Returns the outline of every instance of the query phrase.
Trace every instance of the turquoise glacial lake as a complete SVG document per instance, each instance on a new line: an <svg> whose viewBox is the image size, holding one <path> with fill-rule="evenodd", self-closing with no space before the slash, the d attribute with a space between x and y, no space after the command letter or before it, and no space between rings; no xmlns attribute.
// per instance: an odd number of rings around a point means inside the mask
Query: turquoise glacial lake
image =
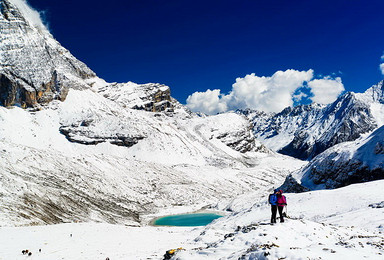
<svg viewBox="0 0 384 260"><path fill-rule="evenodd" d="M195 213L193 214L189 214L175 215L163 217L156 220L155 220L153 224L159 226L203 226L207 225L216 219L222 217L222 216L216 214L208 213Z"/></svg>

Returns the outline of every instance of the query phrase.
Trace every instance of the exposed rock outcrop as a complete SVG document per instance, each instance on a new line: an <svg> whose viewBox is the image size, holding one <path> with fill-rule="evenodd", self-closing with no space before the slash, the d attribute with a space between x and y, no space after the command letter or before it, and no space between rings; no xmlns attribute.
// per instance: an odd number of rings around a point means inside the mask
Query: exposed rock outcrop
<svg viewBox="0 0 384 260"><path fill-rule="evenodd" d="M105 97L116 102L124 107L151 112L174 112L174 102L171 97L170 88L166 85L154 83L142 84L138 84L131 82L126 83L113 83L99 89L98 91Z"/></svg>

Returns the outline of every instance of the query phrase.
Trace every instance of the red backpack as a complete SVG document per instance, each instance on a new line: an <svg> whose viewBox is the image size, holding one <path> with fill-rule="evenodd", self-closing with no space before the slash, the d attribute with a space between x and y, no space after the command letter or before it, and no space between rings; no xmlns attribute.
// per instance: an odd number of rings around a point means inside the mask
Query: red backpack
<svg viewBox="0 0 384 260"><path fill-rule="evenodd" d="M282 196L278 196L277 200L277 204L280 206L282 206L287 205L286 198L284 195L280 195Z"/></svg>

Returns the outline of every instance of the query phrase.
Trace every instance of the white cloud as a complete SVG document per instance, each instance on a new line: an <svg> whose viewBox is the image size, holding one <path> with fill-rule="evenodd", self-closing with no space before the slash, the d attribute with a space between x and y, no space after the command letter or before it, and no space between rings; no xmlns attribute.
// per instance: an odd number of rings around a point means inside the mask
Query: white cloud
<svg viewBox="0 0 384 260"><path fill-rule="evenodd" d="M251 108L268 112L278 112L286 107L294 105L293 104L292 96L297 89L303 86L304 82L309 81L313 76L313 70L304 71L290 70L278 71L270 77L259 77L254 74L247 75L243 78L237 78L232 90L231 96L233 96L231 105L237 108Z"/></svg>
<svg viewBox="0 0 384 260"><path fill-rule="evenodd" d="M310 99L315 102L322 104L328 104L334 101L345 89L340 77L332 78L328 76L318 79L313 79L314 71L311 69L307 71L299 71L291 69L284 71L277 71L271 77L261 76L256 76L254 73L247 75L243 78L237 78L235 83L232 86L232 90L227 94L222 94L219 89L211 90L204 92L196 92L189 96L187 100L187 106L193 111L197 111L209 114L214 114L231 110L249 108L269 112L279 112L285 108L293 105L294 101L299 102L304 98L309 96L299 88L309 88L313 95Z"/></svg>
<svg viewBox="0 0 384 260"><path fill-rule="evenodd" d="M315 96L311 97L312 102L313 101L320 104L328 104L336 100L337 98L345 89L340 77L333 79L330 77L325 77L322 79L315 79L309 82L308 81L308 86L313 94Z"/></svg>
<svg viewBox="0 0 384 260"><path fill-rule="evenodd" d="M381 73L384 75L384 63L381 63L380 66Z"/></svg>
<svg viewBox="0 0 384 260"><path fill-rule="evenodd" d="M278 112L288 106L293 106L292 96L297 89L303 86L303 84L313 78L313 70L303 71L292 70L278 71L270 77L261 76L257 76L253 73L242 78L237 78L232 87L232 91L228 95L220 94L220 90L209 90L205 92L197 92L188 97L187 102L187 106L193 111L199 111L208 114L213 114L241 108L250 108L270 112Z"/></svg>
<svg viewBox="0 0 384 260"><path fill-rule="evenodd" d="M219 89L211 90L208 89L206 92L196 92L189 96L187 100L187 104L188 108L192 110L192 111L201 112L212 115L213 114L224 112L228 110L227 105L224 98Z"/></svg>

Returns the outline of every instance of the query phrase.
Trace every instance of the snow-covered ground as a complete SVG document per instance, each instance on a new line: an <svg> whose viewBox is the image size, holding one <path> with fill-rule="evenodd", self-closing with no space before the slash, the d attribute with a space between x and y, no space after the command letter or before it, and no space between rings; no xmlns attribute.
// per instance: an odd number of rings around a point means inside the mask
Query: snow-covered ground
<svg viewBox="0 0 384 260"><path fill-rule="evenodd" d="M245 196L236 202L241 209L215 221L206 227L189 228L181 227L133 227L107 224L81 223L26 227L0 227L0 259L100 259L153 259L162 259L166 250L182 247L186 249L176 254L175 259L197 259L333 259L382 259L384 252L384 197L380 195L384 186L384 181L362 183L334 190L313 191L299 194L287 194L289 219L284 223L269 225L270 209L265 201L267 197L260 197L260 202L255 202ZM32 257L23 256L21 252L26 249L32 251Z"/></svg>
<svg viewBox="0 0 384 260"><path fill-rule="evenodd" d="M270 214L270 207L265 203L255 203L251 200L245 201L245 197L237 203L243 204L242 209L220 219L209 225L196 237L188 250L178 253L176 259L293 259L383 259L384 249L384 197L382 193L384 186L384 181L377 181L354 185L334 190L313 191L299 194L286 194L288 202L288 217L285 223L269 224Z"/></svg>
<svg viewBox="0 0 384 260"><path fill-rule="evenodd" d="M161 259L167 250L185 246L185 242L188 237L186 234L193 236L198 234L198 229L190 228L142 227L130 227L106 224L83 223L81 224L65 224L46 226L4 228L0 228L0 260L19 260L23 259L50 260L55 259L80 260L95 260L97 259L104 260L108 257L112 260ZM32 252L31 256L22 255L22 250L28 250Z"/></svg>

